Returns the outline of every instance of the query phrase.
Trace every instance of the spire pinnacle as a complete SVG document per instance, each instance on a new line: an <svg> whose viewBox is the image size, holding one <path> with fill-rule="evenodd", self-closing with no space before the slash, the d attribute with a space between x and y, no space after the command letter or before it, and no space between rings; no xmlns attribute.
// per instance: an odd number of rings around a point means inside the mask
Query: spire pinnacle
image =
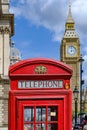
<svg viewBox="0 0 87 130"><path fill-rule="evenodd" d="M71 0L69 0L69 8L71 11Z"/></svg>
<svg viewBox="0 0 87 130"><path fill-rule="evenodd" d="M69 0L69 15L72 16L71 11L71 0Z"/></svg>
<svg viewBox="0 0 87 130"><path fill-rule="evenodd" d="M71 0L68 0L69 7L68 16L66 23L74 23L74 21L72 17L71 8Z"/></svg>
<svg viewBox="0 0 87 130"><path fill-rule="evenodd" d="M64 38L78 38L78 35L76 34L74 25L75 25L72 15L71 8L71 0L68 0L68 8L69 6L68 11L68 15L65 25L65 31Z"/></svg>

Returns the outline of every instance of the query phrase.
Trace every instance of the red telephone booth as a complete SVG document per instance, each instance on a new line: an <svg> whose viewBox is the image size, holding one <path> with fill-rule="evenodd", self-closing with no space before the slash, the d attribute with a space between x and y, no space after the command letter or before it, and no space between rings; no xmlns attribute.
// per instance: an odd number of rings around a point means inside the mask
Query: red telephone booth
<svg viewBox="0 0 87 130"><path fill-rule="evenodd" d="M72 126L72 92L70 89L70 79L72 75L72 70L66 65L60 62L54 60L46 59L39 59L35 58L37 59L31 59L22 61L11 66L9 72L10 82L9 103L9 113L8 117L9 125L9 129L7 130L71 130Z"/></svg>

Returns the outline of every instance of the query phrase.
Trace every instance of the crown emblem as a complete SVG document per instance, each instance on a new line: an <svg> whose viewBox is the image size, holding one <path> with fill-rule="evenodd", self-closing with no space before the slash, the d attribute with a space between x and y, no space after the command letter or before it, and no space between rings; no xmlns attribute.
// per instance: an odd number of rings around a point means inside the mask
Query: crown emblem
<svg viewBox="0 0 87 130"><path fill-rule="evenodd" d="M35 69L35 73L38 74L46 74L47 70L47 68L45 66L41 65L37 66Z"/></svg>

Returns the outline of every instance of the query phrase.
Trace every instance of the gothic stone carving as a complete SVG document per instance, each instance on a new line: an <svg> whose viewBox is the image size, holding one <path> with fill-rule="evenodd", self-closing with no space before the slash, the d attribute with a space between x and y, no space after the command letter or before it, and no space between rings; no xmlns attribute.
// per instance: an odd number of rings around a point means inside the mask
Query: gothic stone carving
<svg viewBox="0 0 87 130"><path fill-rule="evenodd" d="M10 34L10 27L5 26L7 27L5 27L1 26L0 29L0 34Z"/></svg>

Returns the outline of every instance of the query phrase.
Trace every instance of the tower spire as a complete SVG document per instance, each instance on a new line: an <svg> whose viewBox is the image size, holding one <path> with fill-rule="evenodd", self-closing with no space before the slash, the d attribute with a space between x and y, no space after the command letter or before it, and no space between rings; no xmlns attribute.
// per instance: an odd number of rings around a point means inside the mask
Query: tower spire
<svg viewBox="0 0 87 130"><path fill-rule="evenodd" d="M65 25L65 32L64 37L68 37L68 38L72 37L73 34L73 37L78 37L75 31L75 27L74 26L75 24L72 16L71 5L71 0L68 0L68 15Z"/></svg>
<svg viewBox="0 0 87 130"><path fill-rule="evenodd" d="M69 15L71 15L71 0L69 0Z"/></svg>
<svg viewBox="0 0 87 130"><path fill-rule="evenodd" d="M71 0L69 0L69 9L71 9Z"/></svg>
<svg viewBox="0 0 87 130"><path fill-rule="evenodd" d="M71 0L68 0L69 9L68 13L68 17L66 21L66 23L74 23L74 21L72 17L71 8Z"/></svg>

